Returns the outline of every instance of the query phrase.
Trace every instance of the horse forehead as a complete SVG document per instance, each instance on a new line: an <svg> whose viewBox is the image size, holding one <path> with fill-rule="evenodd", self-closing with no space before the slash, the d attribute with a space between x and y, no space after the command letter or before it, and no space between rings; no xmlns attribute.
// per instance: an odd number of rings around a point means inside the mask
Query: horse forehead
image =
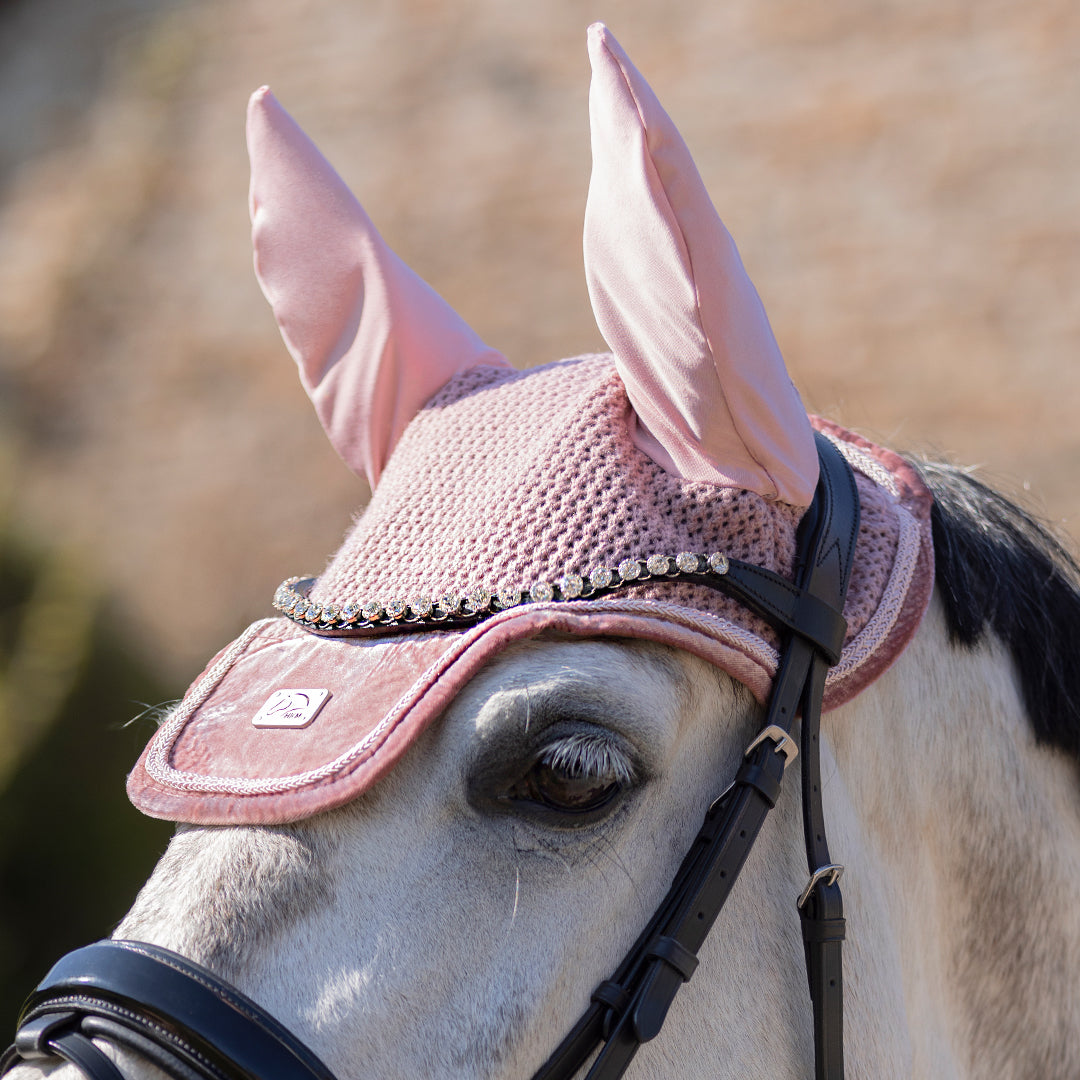
<svg viewBox="0 0 1080 1080"><path fill-rule="evenodd" d="M478 695L485 697L502 692L561 691L572 689L575 693L601 700L615 699L644 691L666 696L675 695L682 704L689 698L695 679L700 678L705 667L693 657L657 642L626 639L567 639L551 636L512 644L479 674L460 696Z"/></svg>
<svg viewBox="0 0 1080 1080"><path fill-rule="evenodd" d="M473 730L480 736L492 735L507 725L567 715L613 728L646 742L662 739L704 688L717 689L720 675L711 665L662 644L647 641L587 639L578 641L538 640L513 644L466 687L447 710L447 717L468 716Z"/></svg>

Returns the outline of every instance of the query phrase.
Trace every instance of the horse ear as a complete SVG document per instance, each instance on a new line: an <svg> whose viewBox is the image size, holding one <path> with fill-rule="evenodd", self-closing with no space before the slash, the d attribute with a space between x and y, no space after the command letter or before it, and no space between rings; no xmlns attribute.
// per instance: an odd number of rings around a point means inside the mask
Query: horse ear
<svg viewBox="0 0 1080 1080"><path fill-rule="evenodd" d="M587 279L596 320L614 355L636 415L635 443L667 471L685 478L741 487L799 506L810 505L819 470L812 430L799 397L790 380L757 292L746 274L734 244L710 200L685 143L653 92L604 25L591 25L587 38L593 72L590 92L593 168L586 212L584 247Z"/></svg>
<svg viewBox="0 0 1080 1080"><path fill-rule="evenodd" d="M256 274L288 348L299 366L301 379L333 446L354 472L366 475L373 488L403 429L422 406L455 374L479 364L510 366L498 352L487 347L449 305L390 250L348 188L265 86L252 96L248 108L247 137L252 170L250 196Z"/></svg>

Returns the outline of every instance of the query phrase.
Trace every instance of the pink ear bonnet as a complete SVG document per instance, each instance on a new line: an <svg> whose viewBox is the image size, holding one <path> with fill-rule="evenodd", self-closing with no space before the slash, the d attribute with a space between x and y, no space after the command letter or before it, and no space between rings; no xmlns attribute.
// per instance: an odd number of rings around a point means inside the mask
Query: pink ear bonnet
<svg viewBox="0 0 1080 1080"><path fill-rule="evenodd" d="M920 624L934 583L929 492L905 461L823 420L808 417L789 378L758 295L675 126L608 30L589 28L593 167L585 223L585 270L597 322L612 351L517 372L393 254L342 181L265 88L252 97L248 120L256 273L328 436L347 463L373 484L372 501L318 580L289 579L274 597L282 616L258 622L216 656L148 746L128 781L134 804L152 816L199 823L280 822L302 818L353 799L388 770L480 667L511 643L545 633L647 638L687 650L718 665L765 702L777 664L777 637L769 625L718 591L679 579L683 571L723 572L723 557L736 557L791 577L798 521L813 497L818 468L813 431L825 432L855 469L862 521L845 615L849 627L841 660L829 673L824 705L833 709L859 693L897 658Z"/></svg>

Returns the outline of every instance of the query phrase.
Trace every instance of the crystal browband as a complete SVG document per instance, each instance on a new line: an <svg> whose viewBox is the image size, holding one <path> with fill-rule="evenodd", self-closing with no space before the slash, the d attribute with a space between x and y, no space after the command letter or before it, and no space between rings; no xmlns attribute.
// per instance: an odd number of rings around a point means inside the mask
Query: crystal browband
<svg viewBox="0 0 1080 1080"><path fill-rule="evenodd" d="M274 607L296 623L316 631L418 629L429 626L452 627L470 625L499 612L525 604L589 599L650 581L670 581L696 578L715 587L736 561L719 552L708 555L683 552L675 556L653 555L643 559L626 558L614 569L602 566L585 576L568 572L553 582L539 581L528 587L493 590L480 586L435 597L418 595L381 601L373 600L319 604L306 597L316 579L295 577L285 580L275 592Z"/></svg>

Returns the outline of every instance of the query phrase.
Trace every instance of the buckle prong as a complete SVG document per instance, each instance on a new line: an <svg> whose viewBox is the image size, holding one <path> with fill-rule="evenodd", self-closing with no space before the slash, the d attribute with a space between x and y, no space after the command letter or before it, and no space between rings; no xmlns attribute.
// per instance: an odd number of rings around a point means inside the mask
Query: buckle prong
<svg viewBox="0 0 1080 1080"><path fill-rule="evenodd" d="M764 741L770 740L775 744L774 751L780 753L785 757L784 770L798 757L798 748L794 740L784 729L777 725L771 724L761 730L745 750L743 758L748 758L755 749Z"/></svg>
<svg viewBox="0 0 1080 1080"><path fill-rule="evenodd" d="M840 878L845 868L839 864L827 864L818 868L811 874L807 885L797 900L797 907L800 911L804 908L815 888L821 883L832 885Z"/></svg>

